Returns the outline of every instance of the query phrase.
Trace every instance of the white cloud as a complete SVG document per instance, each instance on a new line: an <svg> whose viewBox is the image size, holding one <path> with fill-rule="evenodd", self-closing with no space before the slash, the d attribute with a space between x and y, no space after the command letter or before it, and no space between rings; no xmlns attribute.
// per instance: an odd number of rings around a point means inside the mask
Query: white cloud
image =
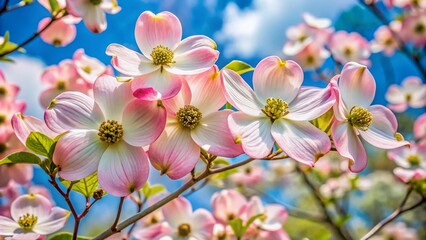
<svg viewBox="0 0 426 240"><path fill-rule="evenodd" d="M21 99L27 101L27 109L25 114L35 116L39 118L43 118L43 110L39 103L39 96L43 88L40 79L42 73L45 68L45 64L40 60L32 57L21 55L11 57L16 63L0 63L0 68L4 73L6 81L16 83L20 88L19 95L18 93L17 99Z"/></svg>
<svg viewBox="0 0 426 240"><path fill-rule="evenodd" d="M253 5L247 8L241 9L233 2L228 3L224 11L223 25L221 30L214 35L220 44L225 44L224 54L228 57L238 56L245 58L256 56L264 57L268 55L275 54L281 55L281 49L285 42L285 29L302 21L301 15L305 12L309 12L316 16L334 19L340 11L353 4L351 1L333 0L326 0L322 1L314 0L253 0Z"/></svg>

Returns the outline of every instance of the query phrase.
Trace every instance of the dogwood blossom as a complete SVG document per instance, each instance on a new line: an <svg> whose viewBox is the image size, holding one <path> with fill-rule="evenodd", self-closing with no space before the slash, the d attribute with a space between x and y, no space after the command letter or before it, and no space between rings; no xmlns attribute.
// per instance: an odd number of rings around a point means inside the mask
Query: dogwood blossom
<svg viewBox="0 0 426 240"><path fill-rule="evenodd" d="M388 106L390 109L396 112L404 112L408 107L417 108L421 108L426 106L426 85L422 83L422 79L412 76L414 77L409 77L405 78L400 86L393 84L389 87L385 97L390 104Z"/></svg>

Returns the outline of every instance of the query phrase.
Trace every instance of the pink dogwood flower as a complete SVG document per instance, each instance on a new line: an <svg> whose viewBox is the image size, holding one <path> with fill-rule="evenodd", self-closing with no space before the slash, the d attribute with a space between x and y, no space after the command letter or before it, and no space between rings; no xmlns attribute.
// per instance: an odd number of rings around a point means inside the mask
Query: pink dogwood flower
<svg viewBox="0 0 426 240"><path fill-rule="evenodd" d="M392 30L387 26L381 26L375 31L374 35L374 39L371 43L371 50L374 52L383 52L386 56L390 56L394 54L395 50L399 49L399 44L398 40L394 37L392 31L396 32L400 32L401 25L399 21L394 21L390 23L390 28L391 26Z"/></svg>
<svg viewBox="0 0 426 240"><path fill-rule="evenodd" d="M243 166L238 169L238 172L234 173L229 177L233 184L239 187L243 187L247 186L252 188L262 183L267 174L260 162L253 162L251 163Z"/></svg>
<svg viewBox="0 0 426 240"><path fill-rule="evenodd" d="M0 216L0 235L13 237L11 239L20 239L33 240L37 239L42 235L47 235L57 231L63 228L70 214L70 212L58 207L53 207L49 200L41 195L33 194L19 196L11 205L11 219L6 217Z"/></svg>
<svg viewBox="0 0 426 240"><path fill-rule="evenodd" d="M384 0L384 4L388 7L390 8L394 7L405 8L407 9L419 7L422 8L426 8L426 1L424 0Z"/></svg>
<svg viewBox="0 0 426 240"><path fill-rule="evenodd" d="M113 75L113 71L111 66L107 66L97 59L89 56L85 54L84 49L79 49L75 51L73 57L73 61L75 65L77 71L81 78L86 81L90 88L92 88L94 83L97 78L105 74L109 75Z"/></svg>
<svg viewBox="0 0 426 240"><path fill-rule="evenodd" d="M426 9L422 9L424 10L418 11L412 12L412 13L402 20L402 23L400 35L403 40L411 42L420 47L424 46L426 43Z"/></svg>
<svg viewBox="0 0 426 240"><path fill-rule="evenodd" d="M247 203L246 199L241 193L231 189L225 189L215 193L214 194L211 199L212 212L218 223L222 223L223 225L227 225L230 221L239 217L239 215L243 208Z"/></svg>
<svg viewBox="0 0 426 240"><path fill-rule="evenodd" d="M102 32L106 29L107 25L106 19L105 12L112 14L118 13L121 9L118 5L117 0L66 0L66 7L68 12L76 17L81 17L83 20L87 28L94 33L98 33Z"/></svg>
<svg viewBox="0 0 426 240"><path fill-rule="evenodd" d="M362 63L366 65L370 65L370 61L368 59L371 53L370 50L370 45L366 39L356 32L349 33L345 31L339 31L334 33L330 40L329 47L334 58L339 62L343 64L353 61Z"/></svg>
<svg viewBox="0 0 426 240"><path fill-rule="evenodd" d="M1 69L0 71L0 101L9 102L14 100L16 96L19 91L19 86L15 84L6 81L6 80L2 71Z"/></svg>
<svg viewBox="0 0 426 240"><path fill-rule="evenodd" d="M58 19L47 27L47 29L43 31L40 35L41 39L45 42L49 44L53 45L57 47L63 47L69 44L75 39L77 31L75 25L66 21L66 19ZM51 20L52 18L48 17L43 19L39 23L38 28L39 30L44 29Z"/></svg>
<svg viewBox="0 0 426 240"><path fill-rule="evenodd" d="M152 238L143 238L147 239L176 240L181 239L195 240L202 239L209 239L212 237L215 221L211 213L204 209L198 209L193 211L191 204L188 200L182 197L178 197L165 205L161 209L163 213L165 222L164 223L160 223L150 227L157 229L156 237Z"/></svg>
<svg viewBox="0 0 426 240"><path fill-rule="evenodd" d="M398 166L405 168L419 167L419 166L425 169L426 169L426 145L419 145L414 142L410 142L410 147L403 147L392 150L388 152L388 155L389 159L393 160Z"/></svg>
<svg viewBox="0 0 426 240"><path fill-rule="evenodd" d="M221 84L217 67L213 66L207 71L197 75L186 76L186 82L182 82L182 87L180 93L173 98L162 101L168 112L168 117L166 126L164 131L161 135L155 142L151 144L148 152L152 165L163 174L167 174L170 178L175 179L183 177L193 169L199 159L201 149L217 156L230 157L235 157L243 153L241 145L235 143L231 135L227 122L228 116L233 112L230 110L222 110L218 111L226 102L222 90Z"/></svg>
<svg viewBox="0 0 426 240"><path fill-rule="evenodd" d="M299 63L303 69L308 70L317 69L322 66L324 62L330 55L329 51L327 50L321 45L314 41L313 41L309 43L297 53L291 58L295 60L295 61Z"/></svg>
<svg viewBox="0 0 426 240"><path fill-rule="evenodd" d="M247 203L242 210L242 214L243 220L247 220L254 216L259 214L263 214L263 216L255 220L253 224L259 228L266 231L275 231L281 229L288 216L286 209L282 206L278 204L269 204L266 206L264 206L260 198L254 195Z"/></svg>
<svg viewBox="0 0 426 240"><path fill-rule="evenodd" d="M421 115L415 120L414 125L413 132L416 139L424 140L422 142L426 143L426 113L425 113Z"/></svg>
<svg viewBox="0 0 426 240"><path fill-rule="evenodd" d="M166 110L159 103L133 99L130 83L119 83L114 77L105 75L96 80L94 86L94 99L78 92L65 92L56 97L51 103L45 113L45 120L48 127L56 132L67 132L58 140L53 156L53 161L59 168L59 176L72 181L81 179L91 174L97 170L100 185L109 193L116 196L126 196L144 185L148 177L149 171L148 159L142 147L150 144L158 137L164 128L166 117Z"/></svg>
<svg viewBox="0 0 426 240"><path fill-rule="evenodd" d="M330 150L330 141L327 135L308 122L323 114L331 108L335 101L330 88L322 89L310 87L301 87L303 79L303 71L295 61L283 61L278 57L272 56L264 59L255 67L253 78L254 92L248 85L236 72L226 69L222 70L221 76L227 99L239 112L232 113L228 119L230 130L236 142L241 142L244 152L252 158L262 158L268 155L271 151L275 142L292 158L307 165L314 166L315 161Z"/></svg>
<svg viewBox="0 0 426 240"><path fill-rule="evenodd" d="M353 62L348 62L343 68L337 85L337 76L331 80L337 101L334 110L335 117L333 121L331 133L334 143L339 154L346 158L350 159L350 170L354 172L360 172L367 166L367 157L366 152L360 138L361 137L366 141L376 147L384 149L392 149L410 144L405 141L398 141L396 134L398 124L395 115L387 108L380 105L374 105L370 106L375 96L376 86L375 80L366 66Z"/></svg>
<svg viewBox="0 0 426 240"><path fill-rule="evenodd" d="M389 87L385 97L390 104L388 106L390 109L396 112L404 112L408 106L414 108L421 108L426 106L426 85L422 83L421 79L417 77L406 77L400 86L393 84Z"/></svg>
<svg viewBox="0 0 426 240"><path fill-rule="evenodd" d="M149 11L145 11L139 17L136 23L135 32L135 36L137 44L143 55L118 44L110 44L105 52L112 57L112 65L121 73L135 78L131 84L136 98L152 100L171 98L177 94L181 87L181 81L182 75L189 75L201 73L211 68L217 60L219 53L216 49L216 43L211 39L205 36L197 35L181 40L182 36L182 29L180 21L176 16L169 12L162 12L156 15Z"/></svg>
<svg viewBox="0 0 426 240"><path fill-rule="evenodd" d="M402 182L407 183L414 181L425 180L426 178L426 169L420 168L411 169L407 169L399 167L398 167L394 169L393 172Z"/></svg>
<svg viewBox="0 0 426 240"><path fill-rule="evenodd" d="M84 80L79 77L78 73L73 61L69 60L63 60L57 65L51 66L46 69L41 76L41 80L42 84L48 87L41 93L40 98L40 104L45 108L47 108L51 101L58 95L63 92L68 91L78 91L87 94L89 89Z"/></svg>

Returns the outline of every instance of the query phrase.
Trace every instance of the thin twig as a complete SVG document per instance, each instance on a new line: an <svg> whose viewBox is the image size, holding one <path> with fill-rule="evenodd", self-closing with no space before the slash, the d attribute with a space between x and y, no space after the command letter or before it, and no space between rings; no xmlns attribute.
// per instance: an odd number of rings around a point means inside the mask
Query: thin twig
<svg viewBox="0 0 426 240"><path fill-rule="evenodd" d="M327 207L321 195L317 189L311 181L303 170L298 166L296 169L300 174L301 175L304 182L310 189L313 194L314 198L319 205L322 211L327 223L331 226L334 231L341 239L349 240L353 239L352 238L346 230L346 229L337 225L333 219L332 215L328 212Z"/></svg>
<svg viewBox="0 0 426 240"><path fill-rule="evenodd" d="M118 208L116 217L114 222L111 227L112 232L113 231L117 231L117 225L121 215L122 210L125 197L121 197L120 199L119 206Z"/></svg>
<svg viewBox="0 0 426 240"><path fill-rule="evenodd" d="M156 203L141 212L134 215L125 220L117 225L115 229L111 228L103 232L94 238L92 240L99 240L104 239L125 228L141 219L151 213L160 208L166 204L179 196L185 191L200 181L206 178L211 175L233 169L251 162L256 159L250 158L242 161L228 166L216 169L210 170L208 166L205 171L198 176L193 179L188 180L187 182L174 192L170 194ZM279 150L271 154L262 160L267 160L271 158L276 156L283 151Z"/></svg>
<svg viewBox="0 0 426 240"><path fill-rule="evenodd" d="M420 206L424 203L426 203L426 198L424 197L419 201L413 205L409 207L405 208L404 207L412 191L411 187L407 192L403 200L397 209L390 215L381 221L370 230L361 240L366 240L370 238L380 231L382 228L404 213L414 209Z"/></svg>

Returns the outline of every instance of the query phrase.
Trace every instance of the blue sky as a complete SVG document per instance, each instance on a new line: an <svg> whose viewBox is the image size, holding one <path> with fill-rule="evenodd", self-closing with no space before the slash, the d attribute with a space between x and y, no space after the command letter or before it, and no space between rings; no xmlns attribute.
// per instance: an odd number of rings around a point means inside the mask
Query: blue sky
<svg viewBox="0 0 426 240"><path fill-rule="evenodd" d="M57 48L47 44L38 39L27 45L25 56L18 54L14 56L17 61L16 65L6 64L0 64L0 68L5 71L8 80L21 84L21 93L18 98L28 100L28 108L26 114L42 117L43 112L38 103L38 95L42 88L39 77L44 67L57 63L66 58L71 58L75 50L83 47L88 55L95 57L108 64L111 59L104 54L106 47L111 43L118 43L124 45L133 50L138 50L133 34L135 22L141 12L148 10L155 12L170 11L179 17L182 23L184 37L199 34L207 35L217 41L221 54L217 64L221 67L233 59L237 59L246 61L254 66L263 58L269 55L277 55L283 57L281 50L285 42L285 30L288 26L300 23L302 12L309 12L319 17L327 17L334 20L339 19L340 14L355 5L357 1L345 0L323 0L320 5L318 0L241 0L234 1L219 0L118 0L123 10L115 15L108 15L108 27L106 31L100 34L94 34L87 30L83 23L77 25L78 32L75 41L66 47ZM36 30L39 20L49 15L47 11L40 5L35 3L28 7L0 16L0 35L10 30L11 40L18 43L24 40ZM361 30L371 37L375 28L374 20L371 15L357 16L348 12L336 26L340 29L356 29ZM379 65L382 60L381 55L372 55L373 64L371 70L376 79L378 87L376 102L384 103L384 95L389 78L383 77L383 68ZM400 82L405 76L416 74L416 70L403 56L398 56L390 63L396 82ZM206 192L201 191L193 196L193 200L202 198L204 203L197 204L197 206L208 206ZM115 208L118 199L105 202L94 208L99 210L103 207ZM311 73L306 73L305 85L322 85L312 79ZM48 182L38 171L36 182L40 184ZM245 78L250 82L250 74L246 74ZM57 203L64 207L64 202ZM176 182L169 185L176 186Z"/></svg>

